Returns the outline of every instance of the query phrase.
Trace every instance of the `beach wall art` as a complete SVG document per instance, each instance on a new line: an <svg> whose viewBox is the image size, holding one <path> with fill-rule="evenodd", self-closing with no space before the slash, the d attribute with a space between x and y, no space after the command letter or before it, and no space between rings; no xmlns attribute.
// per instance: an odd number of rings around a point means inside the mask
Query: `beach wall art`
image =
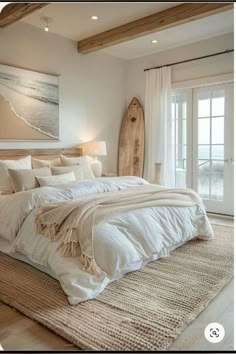
<svg viewBox="0 0 236 354"><path fill-rule="evenodd" d="M55 76L0 64L0 140L26 140L59 141L59 77Z"/></svg>

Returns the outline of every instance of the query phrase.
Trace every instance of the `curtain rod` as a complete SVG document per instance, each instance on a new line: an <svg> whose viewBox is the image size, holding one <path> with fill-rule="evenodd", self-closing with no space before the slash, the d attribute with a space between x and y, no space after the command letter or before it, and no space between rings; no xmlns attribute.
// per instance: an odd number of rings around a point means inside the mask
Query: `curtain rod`
<svg viewBox="0 0 236 354"><path fill-rule="evenodd" d="M216 53L203 56L194 58L181 61L172 63L150 68L144 69L144 71L147 71L155 69L159 69L159 68L171 66L180 64L193 61L207 58L224 54L226 54L230 53L234 51L234 49L230 49L228 50L224 50L226 51Z"/></svg>

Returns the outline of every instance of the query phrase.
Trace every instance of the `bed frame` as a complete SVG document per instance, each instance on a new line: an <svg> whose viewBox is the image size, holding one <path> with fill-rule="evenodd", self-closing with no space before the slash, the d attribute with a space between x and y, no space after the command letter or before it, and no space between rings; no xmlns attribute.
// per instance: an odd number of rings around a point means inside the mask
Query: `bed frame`
<svg viewBox="0 0 236 354"><path fill-rule="evenodd" d="M17 159L30 155L36 158L43 159L52 159L57 158L61 154L65 155L69 157L77 157L82 155L82 149L80 148L60 148L54 149L56 148L52 149L0 149L0 160L6 160Z"/></svg>

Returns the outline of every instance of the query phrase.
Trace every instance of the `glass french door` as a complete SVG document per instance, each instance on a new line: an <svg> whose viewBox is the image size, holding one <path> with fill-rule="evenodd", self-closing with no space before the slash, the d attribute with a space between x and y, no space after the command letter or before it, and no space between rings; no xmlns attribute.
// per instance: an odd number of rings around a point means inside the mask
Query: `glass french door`
<svg viewBox="0 0 236 354"><path fill-rule="evenodd" d="M208 212L233 215L233 197L234 193L233 188L233 84L222 84L220 85L210 86L179 91L173 95L172 104L172 114L175 119L176 172L176 186L183 188L187 187L192 188L198 192L202 198Z"/></svg>

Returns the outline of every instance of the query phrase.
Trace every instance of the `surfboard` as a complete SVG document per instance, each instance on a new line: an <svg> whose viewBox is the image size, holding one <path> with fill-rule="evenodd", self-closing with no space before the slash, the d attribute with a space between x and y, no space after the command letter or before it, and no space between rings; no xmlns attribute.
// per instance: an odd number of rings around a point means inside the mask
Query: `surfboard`
<svg viewBox="0 0 236 354"><path fill-rule="evenodd" d="M144 115L143 110L137 98L135 96L131 101L125 114L122 121L119 140L118 167L118 176L135 176L142 177L143 173L144 153Z"/></svg>

